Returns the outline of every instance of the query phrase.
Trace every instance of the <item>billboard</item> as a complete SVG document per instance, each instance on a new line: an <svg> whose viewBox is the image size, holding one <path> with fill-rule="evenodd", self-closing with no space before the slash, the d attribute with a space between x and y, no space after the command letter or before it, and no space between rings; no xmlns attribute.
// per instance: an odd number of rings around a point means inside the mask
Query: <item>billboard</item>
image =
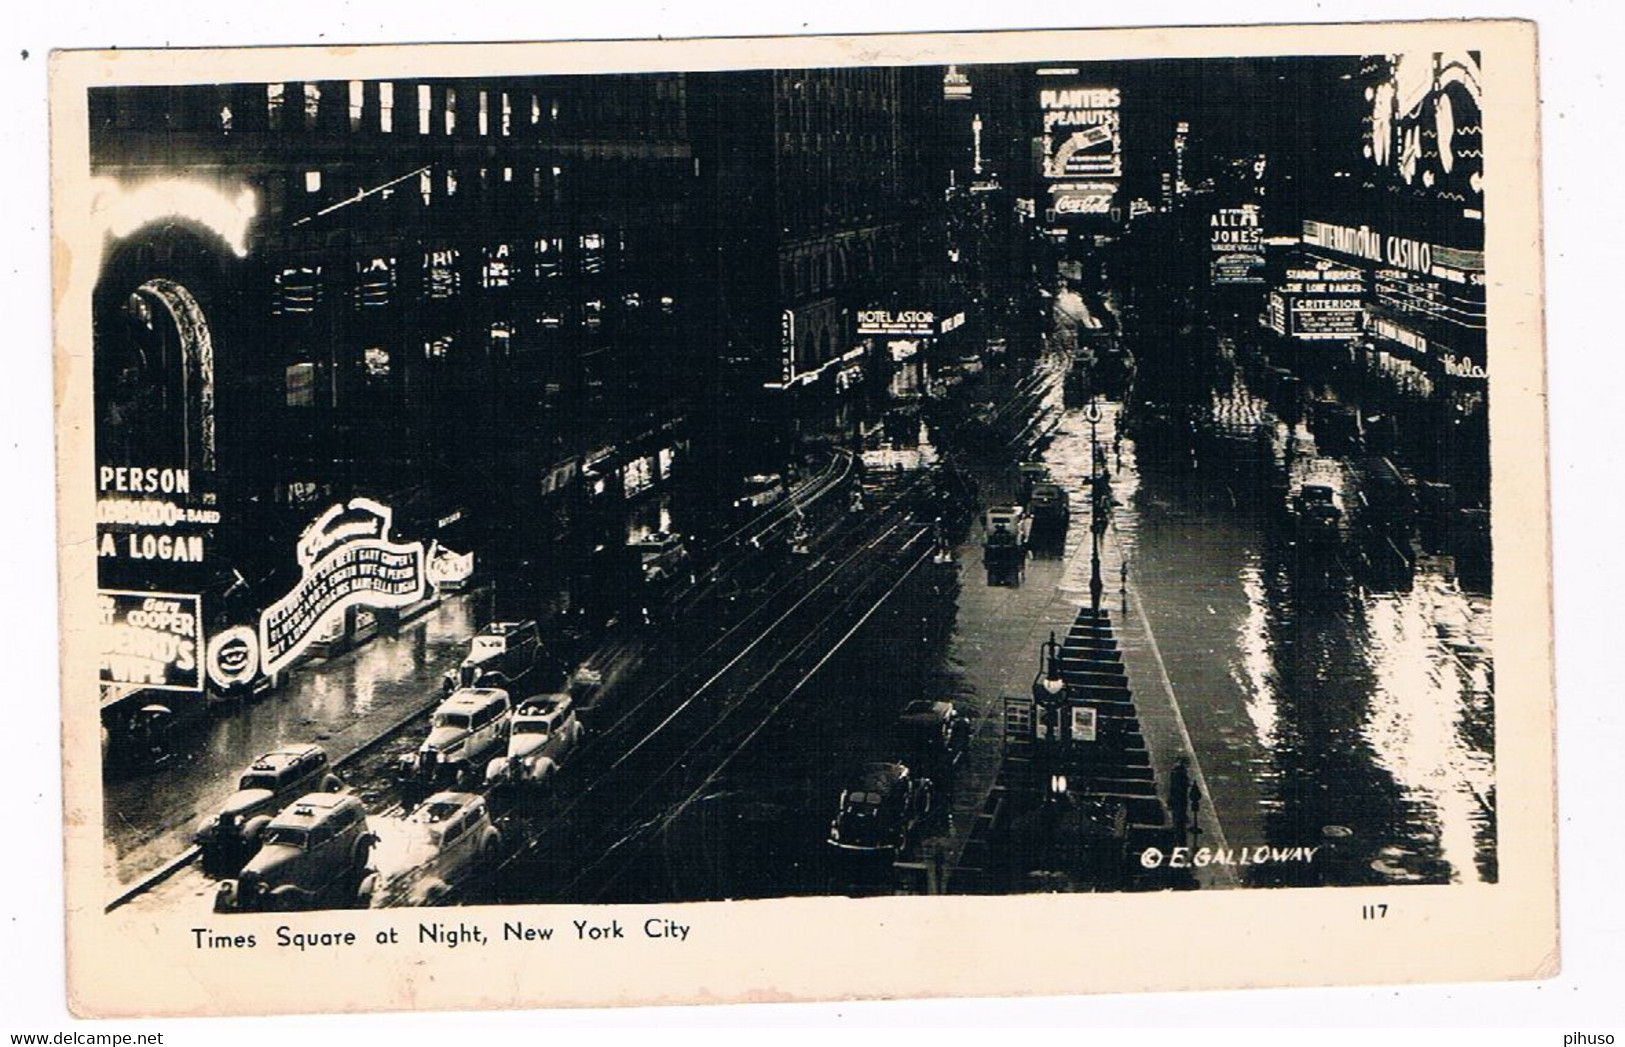
<svg viewBox="0 0 1625 1047"><path fill-rule="evenodd" d="M1043 118L1043 177L1052 180L1083 178L1120 179L1122 174L1121 131L1120 125L1121 93L1116 87L1079 87L1047 88L1040 91L1039 102Z"/></svg>
<svg viewBox="0 0 1625 1047"><path fill-rule="evenodd" d="M1477 211L1483 200L1482 65L1479 52L1462 50L1451 52L1413 52L1367 57L1362 63L1361 77L1370 114L1365 124L1363 153L1377 173L1391 185Z"/></svg>
<svg viewBox="0 0 1625 1047"><path fill-rule="evenodd" d="M1107 216L1111 214L1117 188L1116 184L1107 182L1089 183L1062 183L1051 187L1053 215L1058 219L1094 215Z"/></svg>
<svg viewBox="0 0 1625 1047"><path fill-rule="evenodd" d="M105 684L135 686L155 690L199 692L203 689L200 650L203 629L200 596L189 594L100 590L97 595L101 641L100 681Z"/></svg>
<svg viewBox="0 0 1625 1047"><path fill-rule="evenodd" d="M1212 284L1258 284L1263 282L1262 272L1265 260L1260 207L1250 203L1234 207L1216 209L1210 217L1210 276Z"/></svg>
<svg viewBox="0 0 1625 1047"><path fill-rule="evenodd" d="M1363 225L1355 227L1328 222L1304 220L1302 243L1342 255L1466 287L1481 287L1484 282L1483 252L1476 249L1444 246L1392 234Z"/></svg>

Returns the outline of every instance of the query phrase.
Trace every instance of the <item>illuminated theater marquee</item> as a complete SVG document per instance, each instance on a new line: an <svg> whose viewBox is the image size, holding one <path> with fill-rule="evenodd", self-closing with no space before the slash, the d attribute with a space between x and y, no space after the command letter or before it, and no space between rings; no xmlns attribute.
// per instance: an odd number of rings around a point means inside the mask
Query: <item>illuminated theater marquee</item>
<svg viewBox="0 0 1625 1047"><path fill-rule="evenodd" d="M1458 283L1479 284L1483 283L1483 256L1481 251L1440 247L1426 242L1382 233L1363 225L1356 227L1306 220L1303 224L1303 243L1338 253Z"/></svg>
<svg viewBox="0 0 1625 1047"><path fill-rule="evenodd" d="M201 598L193 594L100 590L97 597L102 646L100 672L100 682L168 691L202 691L202 682L199 667L202 632Z"/></svg>
<svg viewBox="0 0 1625 1047"><path fill-rule="evenodd" d="M389 608L407 606L423 598L426 586L424 544L391 542L392 510L370 499L356 498L346 504L332 506L307 528L298 542L297 555L303 573L301 579L287 595L266 609L258 623L263 672L270 674L285 668L311 644L325 620L352 607Z"/></svg>

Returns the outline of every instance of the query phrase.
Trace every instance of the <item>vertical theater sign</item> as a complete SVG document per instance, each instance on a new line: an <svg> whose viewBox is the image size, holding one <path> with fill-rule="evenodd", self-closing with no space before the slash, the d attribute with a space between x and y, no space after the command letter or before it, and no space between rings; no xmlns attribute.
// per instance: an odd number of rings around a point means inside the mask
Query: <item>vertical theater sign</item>
<svg viewBox="0 0 1625 1047"><path fill-rule="evenodd" d="M1210 278L1214 285L1237 284L1262 284L1264 280L1265 252L1262 236L1261 208L1256 204L1249 203L1234 207L1216 209L1210 216Z"/></svg>

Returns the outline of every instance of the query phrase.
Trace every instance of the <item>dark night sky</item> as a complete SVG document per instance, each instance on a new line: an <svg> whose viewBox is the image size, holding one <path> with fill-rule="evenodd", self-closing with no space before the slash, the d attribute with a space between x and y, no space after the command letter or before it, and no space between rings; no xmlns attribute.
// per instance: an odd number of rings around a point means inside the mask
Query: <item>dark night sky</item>
<svg viewBox="0 0 1625 1047"><path fill-rule="evenodd" d="M1354 77L1360 64L1357 56L1154 60L1099 62L1057 60L1020 67L985 67L968 69L981 107L1003 91L1016 91L1010 113L1027 125L1017 133L1028 136L1038 133L1039 112L1032 69L1039 67L1078 68L1077 76L1055 77L1056 84L1120 87L1123 100L1123 142L1127 188L1135 195L1155 194L1159 172L1167 169L1176 122L1187 119L1191 125L1188 178L1195 180L1213 172L1204 168L1204 161L1267 152L1278 174L1287 169L1300 177L1313 175L1317 164L1350 168L1361 159L1361 120L1367 111L1362 86Z"/></svg>

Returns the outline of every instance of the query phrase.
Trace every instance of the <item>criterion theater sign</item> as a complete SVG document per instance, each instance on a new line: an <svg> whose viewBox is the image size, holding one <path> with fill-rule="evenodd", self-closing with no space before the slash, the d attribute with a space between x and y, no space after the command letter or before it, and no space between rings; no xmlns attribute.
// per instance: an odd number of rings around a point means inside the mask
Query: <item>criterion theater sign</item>
<svg viewBox="0 0 1625 1047"><path fill-rule="evenodd" d="M424 543L398 543L390 540L392 509L375 501L359 497L328 509L305 530L298 543L297 556L304 575L291 592L266 609L258 623L262 670L269 675L279 671L296 659L312 642L324 620L351 607L392 608L407 606L423 598L426 587Z"/></svg>

